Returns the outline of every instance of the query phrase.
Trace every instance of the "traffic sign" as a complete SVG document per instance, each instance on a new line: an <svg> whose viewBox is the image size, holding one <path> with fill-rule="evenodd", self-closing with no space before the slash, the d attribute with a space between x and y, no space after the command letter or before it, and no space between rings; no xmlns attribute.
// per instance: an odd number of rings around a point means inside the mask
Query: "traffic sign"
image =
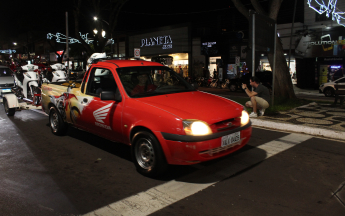
<svg viewBox="0 0 345 216"><path fill-rule="evenodd" d="M140 58L140 48L134 48L134 58Z"/></svg>

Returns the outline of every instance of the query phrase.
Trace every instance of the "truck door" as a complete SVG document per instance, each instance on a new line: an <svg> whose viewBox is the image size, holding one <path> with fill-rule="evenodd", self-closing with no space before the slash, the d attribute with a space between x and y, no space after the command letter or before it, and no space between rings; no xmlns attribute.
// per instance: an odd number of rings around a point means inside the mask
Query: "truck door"
<svg viewBox="0 0 345 216"><path fill-rule="evenodd" d="M81 107L79 116L80 116L76 124L80 127L93 133L101 136L115 141L122 142L122 130L121 126L122 103L111 100L100 100L100 93L103 91L112 91L115 93L118 87L115 80L111 69L102 67L93 67L90 72L88 81L86 87L84 91L78 99L79 103L79 107Z"/></svg>

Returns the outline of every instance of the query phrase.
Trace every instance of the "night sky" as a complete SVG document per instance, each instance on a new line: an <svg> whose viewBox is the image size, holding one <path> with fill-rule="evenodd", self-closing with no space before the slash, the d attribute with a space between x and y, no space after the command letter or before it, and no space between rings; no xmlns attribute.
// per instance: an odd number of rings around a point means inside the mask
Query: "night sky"
<svg viewBox="0 0 345 216"><path fill-rule="evenodd" d="M127 30L131 31L147 29L179 23L185 23L189 21L200 22L206 22L215 23L216 19L219 14L231 17L237 22L246 19L241 15L237 11L233 6L231 0L214 0L192 1L196 3L190 4L191 1L180 0L169 1L157 0L146 1L138 0L129 0L123 8L121 14L118 27L118 30ZM33 1L28 1L10 0L2 3L2 9L0 23L1 32L0 39L5 40L9 38L16 37L16 35L29 30L40 30L53 33L60 32L65 33L65 12L69 11L69 17L70 35L74 34L73 28L74 26L71 1L66 0L52 1L37 0ZM91 31L93 23L93 11L91 7L85 5L83 19L81 23L81 30L85 32ZM284 0L282 7L284 10L280 10L281 18L285 22L292 22L293 8L292 0ZM251 0L245 0L249 3ZM268 1L263 0L264 3Z"/></svg>

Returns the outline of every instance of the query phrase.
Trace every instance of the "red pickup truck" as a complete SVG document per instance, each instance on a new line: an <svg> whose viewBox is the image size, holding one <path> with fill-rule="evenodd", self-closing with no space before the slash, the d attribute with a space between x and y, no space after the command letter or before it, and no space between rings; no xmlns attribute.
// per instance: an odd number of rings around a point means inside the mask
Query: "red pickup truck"
<svg viewBox="0 0 345 216"><path fill-rule="evenodd" d="M244 109L242 105L228 99L215 95L199 91L171 69L158 63L138 60L101 60L93 63L85 74L81 83L71 81L63 83L43 83L42 88L42 108L49 116L51 131L58 136L65 133L69 124L113 141L127 144L131 146L134 164L139 172L148 176L155 176L163 174L167 169L169 164L188 165L210 160L227 155L243 147L251 137L252 129L248 114Z"/></svg>

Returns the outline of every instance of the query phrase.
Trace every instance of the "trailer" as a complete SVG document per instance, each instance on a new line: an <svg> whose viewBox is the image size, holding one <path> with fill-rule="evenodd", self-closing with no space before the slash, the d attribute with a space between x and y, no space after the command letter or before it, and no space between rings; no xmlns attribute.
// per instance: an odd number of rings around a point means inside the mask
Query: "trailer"
<svg viewBox="0 0 345 216"><path fill-rule="evenodd" d="M10 89L5 89L8 91L2 91L1 94L2 100L4 107L7 116L14 116L15 112L17 111L33 109L42 109L41 104L41 94L34 94L33 100L28 99L20 96L19 97L14 88Z"/></svg>

